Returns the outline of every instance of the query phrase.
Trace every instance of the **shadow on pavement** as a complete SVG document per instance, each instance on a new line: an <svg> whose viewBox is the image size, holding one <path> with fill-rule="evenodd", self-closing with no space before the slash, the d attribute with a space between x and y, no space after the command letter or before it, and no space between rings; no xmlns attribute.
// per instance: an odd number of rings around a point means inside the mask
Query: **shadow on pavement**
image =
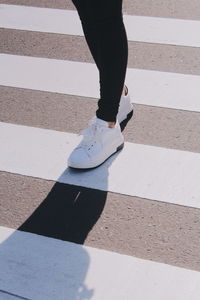
<svg viewBox="0 0 200 300"><path fill-rule="evenodd" d="M66 169L55 184L45 199L36 209L28 219L13 233L3 233L2 241L0 249L0 293L10 296L15 295L16 298L22 299L53 300L91 300L95 293L95 287L88 287L87 276L90 265L90 257L86 247L79 245L84 243L89 233L100 217L104 208L106 202L109 178L109 168L117 156L118 152L105 162L102 167L91 170L82 171ZM68 179L86 178L100 181L101 190L94 189L65 183ZM126 127L125 121L122 125L122 130Z"/></svg>

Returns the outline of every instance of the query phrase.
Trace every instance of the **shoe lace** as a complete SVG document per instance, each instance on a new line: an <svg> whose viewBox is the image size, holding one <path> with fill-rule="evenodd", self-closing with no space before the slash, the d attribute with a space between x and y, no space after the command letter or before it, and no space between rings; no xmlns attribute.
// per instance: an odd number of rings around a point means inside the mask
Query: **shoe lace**
<svg viewBox="0 0 200 300"><path fill-rule="evenodd" d="M100 135L103 129L103 127L99 124L96 123L95 118L89 120L87 128L81 131L80 131L79 135L83 135L83 140L81 142L80 147L87 148L93 147L93 146L99 138Z"/></svg>

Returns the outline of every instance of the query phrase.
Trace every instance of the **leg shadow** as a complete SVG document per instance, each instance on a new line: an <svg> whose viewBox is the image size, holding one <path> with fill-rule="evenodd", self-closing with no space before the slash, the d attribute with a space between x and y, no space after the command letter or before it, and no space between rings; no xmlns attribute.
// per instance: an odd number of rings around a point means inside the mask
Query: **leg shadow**
<svg viewBox="0 0 200 300"><path fill-rule="evenodd" d="M27 220L18 228L19 230L38 234L80 244L83 244L88 234L100 217L105 205L107 194L107 192L103 191L95 190L83 187L59 183L56 183L46 198Z"/></svg>

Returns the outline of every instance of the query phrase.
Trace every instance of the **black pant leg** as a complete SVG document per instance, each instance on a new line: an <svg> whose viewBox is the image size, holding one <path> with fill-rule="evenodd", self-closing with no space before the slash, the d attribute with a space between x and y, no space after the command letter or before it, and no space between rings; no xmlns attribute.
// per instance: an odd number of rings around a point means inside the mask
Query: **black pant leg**
<svg viewBox="0 0 200 300"><path fill-rule="evenodd" d="M98 102L98 108L96 112L96 116L106 121L116 121L116 117L123 88L126 72L128 56L128 44L126 32L123 21L122 8L122 0L73 0L79 14L81 21L85 37L88 45L99 71L100 94L100 98Z"/></svg>

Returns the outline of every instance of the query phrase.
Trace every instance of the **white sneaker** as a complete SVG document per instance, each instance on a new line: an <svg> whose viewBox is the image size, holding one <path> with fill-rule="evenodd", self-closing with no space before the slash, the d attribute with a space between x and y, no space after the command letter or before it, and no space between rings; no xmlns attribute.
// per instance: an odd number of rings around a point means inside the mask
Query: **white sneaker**
<svg viewBox="0 0 200 300"><path fill-rule="evenodd" d="M133 111L133 104L131 102L130 93L129 95L127 86L125 86L126 88L126 95L124 96L122 95L120 100L118 113L117 116L118 122L120 123L126 119L127 119L128 115Z"/></svg>
<svg viewBox="0 0 200 300"><path fill-rule="evenodd" d="M103 163L106 159L119 150L123 148L124 144L124 138L121 132L120 126L118 121L116 122L115 127L111 128L108 127L108 122L100 119L95 116L88 123L88 128L81 131L79 135L83 135L83 139L77 147L73 150L68 159L68 166L70 167L83 169L92 168L96 167Z"/></svg>

